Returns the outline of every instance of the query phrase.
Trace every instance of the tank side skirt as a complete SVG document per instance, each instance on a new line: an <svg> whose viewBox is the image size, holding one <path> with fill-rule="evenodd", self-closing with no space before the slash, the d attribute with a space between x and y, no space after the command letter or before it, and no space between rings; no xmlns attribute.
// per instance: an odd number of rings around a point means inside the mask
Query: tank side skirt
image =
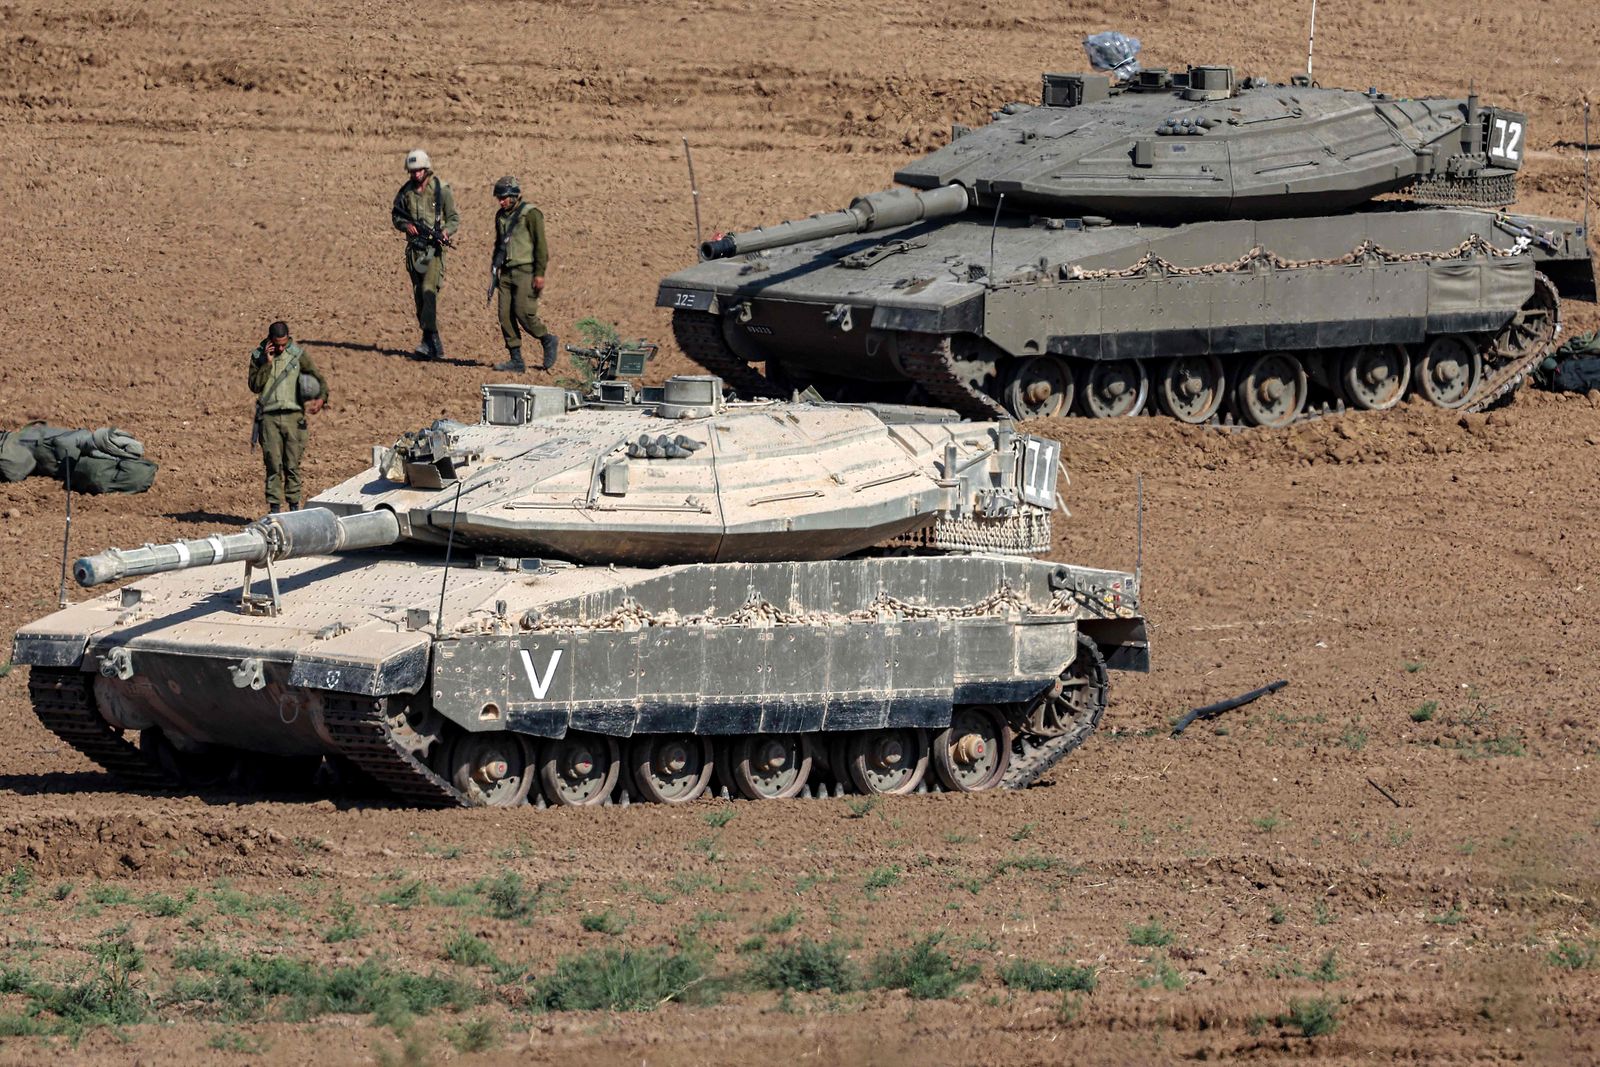
<svg viewBox="0 0 1600 1067"><path fill-rule="evenodd" d="M468 804L462 794L405 749L398 741L385 717L383 699L330 693L326 699L323 716L326 729L341 753L367 774L407 801L425 807L458 807Z"/></svg>

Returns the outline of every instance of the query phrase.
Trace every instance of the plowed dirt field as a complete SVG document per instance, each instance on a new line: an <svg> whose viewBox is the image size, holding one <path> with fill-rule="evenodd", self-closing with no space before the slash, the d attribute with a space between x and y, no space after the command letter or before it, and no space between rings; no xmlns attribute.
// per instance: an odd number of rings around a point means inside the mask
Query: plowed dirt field
<svg viewBox="0 0 1600 1067"><path fill-rule="evenodd" d="M600 810L417 812L324 797L276 801L125 794L32 717L24 667L0 676L0 1034L0 1063L363 1062L1040 1064L1194 1059L1593 1063L1600 1049L1600 725L1596 725L1600 398L1524 391L1503 411L1462 417L1419 408L1235 435L1144 420L1037 424L1065 442L1073 519L1058 526L1057 558L1119 568L1135 561L1135 478L1145 482L1144 578L1157 666L1150 676L1116 676L1105 728L1036 787L1018 794ZM286 318L328 371L334 400L315 420L305 479L318 489L366 467L371 446L441 415L471 415L500 340L482 300L496 176L514 172L545 212L555 252L544 316L562 334L588 314L665 341L653 282L692 259L693 222L680 138L693 143L708 228L738 228L838 207L1003 101L1035 97L1040 71L1081 69L1080 36L1110 26L1142 36L1148 63L1222 62L1283 79L1303 64L1306 5L835 0L377 4L0 0L0 234L9 285L0 303L0 424L120 425L145 441L162 470L150 494L76 501L75 549L198 536L261 513L260 460L250 449L246 356L272 318ZM1323 1L1316 35L1320 81L1417 95L1477 91L1532 116L1523 209L1582 215L1582 97L1600 87L1596 6L1575 0L1494 5ZM409 292L388 213L406 149L422 144L455 188L465 223L441 303L447 363L414 364ZM0 632L54 608L63 530L60 486L40 479L0 488ZM961 980L950 995L918 1000L898 989L773 993L752 978L806 938L861 975L934 933ZM558 961L618 949L676 961L638 1011L560 1011ZM1173 740L1166 733L1178 713L1282 677L1287 689ZM1047 965L1063 990L1029 991L1018 961ZM1569 305L1568 328L1594 328L1595 308ZM690 369L669 351L652 374Z"/></svg>

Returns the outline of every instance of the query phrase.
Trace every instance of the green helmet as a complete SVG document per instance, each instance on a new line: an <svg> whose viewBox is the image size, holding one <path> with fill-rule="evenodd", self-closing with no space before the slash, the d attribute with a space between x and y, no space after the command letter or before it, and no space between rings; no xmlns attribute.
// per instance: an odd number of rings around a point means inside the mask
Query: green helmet
<svg viewBox="0 0 1600 1067"><path fill-rule="evenodd" d="M516 197L521 195L520 183L516 177L508 175L500 177L494 184L494 195L497 199L505 197Z"/></svg>

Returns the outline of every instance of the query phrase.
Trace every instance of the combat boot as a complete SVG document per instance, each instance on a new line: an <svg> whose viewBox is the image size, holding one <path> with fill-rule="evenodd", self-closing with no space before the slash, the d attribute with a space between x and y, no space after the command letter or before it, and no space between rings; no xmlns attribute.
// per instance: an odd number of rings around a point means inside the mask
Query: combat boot
<svg viewBox="0 0 1600 1067"><path fill-rule="evenodd" d="M527 372L520 346L508 349L508 359L504 362L494 365L496 371L522 373Z"/></svg>
<svg viewBox="0 0 1600 1067"><path fill-rule="evenodd" d="M428 334L428 340L431 352L431 358L435 360L442 360L444 357L444 352L439 334L436 330Z"/></svg>
<svg viewBox="0 0 1600 1067"><path fill-rule="evenodd" d="M551 333L547 333L539 339L543 348L543 370L548 371L554 369L558 358L558 337Z"/></svg>
<svg viewBox="0 0 1600 1067"><path fill-rule="evenodd" d="M433 358L433 351L431 341L431 334L425 332L418 343L413 350L413 357L420 360L425 360Z"/></svg>

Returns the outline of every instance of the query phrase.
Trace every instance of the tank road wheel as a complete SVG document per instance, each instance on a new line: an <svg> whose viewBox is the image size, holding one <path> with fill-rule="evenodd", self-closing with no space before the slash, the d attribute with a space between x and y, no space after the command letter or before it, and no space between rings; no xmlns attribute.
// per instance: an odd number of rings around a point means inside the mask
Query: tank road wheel
<svg viewBox="0 0 1600 1067"><path fill-rule="evenodd" d="M1549 277L1535 271L1533 294L1496 336L1493 345L1493 356L1503 361L1514 361L1530 357L1554 343L1560 323L1560 300L1558 292Z"/></svg>
<svg viewBox="0 0 1600 1067"><path fill-rule="evenodd" d="M706 790L714 769L713 748L709 738L686 735L645 735L634 738L629 748L629 765L633 780L643 798L657 803L672 804L686 803L700 797Z"/></svg>
<svg viewBox="0 0 1600 1067"><path fill-rule="evenodd" d="M1156 395L1159 406L1169 415L1189 424L1204 424L1217 413L1225 396L1225 382L1222 364L1214 355L1174 357L1162 363L1157 375Z"/></svg>
<svg viewBox="0 0 1600 1067"><path fill-rule="evenodd" d="M1251 361L1239 378L1235 390L1237 413L1252 425L1268 428L1281 428L1293 422L1303 410L1308 392L1307 374L1299 359L1289 353L1268 353Z"/></svg>
<svg viewBox="0 0 1600 1067"><path fill-rule="evenodd" d="M1412 390L1434 405L1447 410L1463 407L1470 401L1481 380L1482 366L1481 354L1470 338L1462 335L1441 335L1428 340L1414 359L1412 377Z"/></svg>
<svg viewBox="0 0 1600 1067"><path fill-rule="evenodd" d="M1077 639L1077 655L1062 673L1056 683L1039 698L1029 710L1025 733L1046 740L1074 732L1085 738L1099 723L1107 706L1109 686L1108 670L1103 656L1093 640L1080 632Z"/></svg>
<svg viewBox="0 0 1600 1067"><path fill-rule="evenodd" d="M484 806L510 807L525 803L532 785L534 757L530 743L521 735L505 731L477 733L459 733L451 743L448 757L449 781L473 803Z"/></svg>
<svg viewBox="0 0 1600 1067"><path fill-rule="evenodd" d="M863 731L852 736L846 743L845 759L850 779L855 788L862 794L904 794L912 792L924 778L929 760L929 744L926 731L914 727Z"/></svg>
<svg viewBox="0 0 1600 1067"><path fill-rule="evenodd" d="M189 788L202 791L221 789L231 783L240 766L239 752L222 746L202 744L195 748L181 749L157 726L140 731L139 748L142 754L169 776Z"/></svg>
<svg viewBox="0 0 1600 1067"><path fill-rule="evenodd" d="M1078 399L1079 408L1084 415L1096 418L1126 417L1136 415L1144 408L1148 397L1150 385L1148 374L1143 363L1137 360L1089 361Z"/></svg>
<svg viewBox="0 0 1600 1067"><path fill-rule="evenodd" d="M730 764L729 773L741 794L751 800L784 799L798 795L809 779L814 765L809 743L799 734L748 735L737 739L729 745Z"/></svg>
<svg viewBox="0 0 1600 1067"><path fill-rule="evenodd" d="M538 778L545 799L554 806L591 806L601 804L611 793L620 775L621 764L619 743L612 737L581 732L570 732L563 738L543 742L540 748Z"/></svg>
<svg viewBox="0 0 1600 1067"><path fill-rule="evenodd" d="M1063 360L1054 356L1043 355L1021 359L1013 367L1003 391L1002 399L1007 409L1019 418L1043 418L1065 415L1072 406L1075 390L1074 378L1071 367Z"/></svg>
<svg viewBox="0 0 1600 1067"><path fill-rule="evenodd" d="M950 726L936 735L932 743L933 766L939 780L947 789L957 792L975 792L990 789L998 784L1010 764L1012 731L999 709L988 704L955 708Z"/></svg>
<svg viewBox="0 0 1600 1067"><path fill-rule="evenodd" d="M1381 411L1394 407L1404 395L1411 379L1411 361L1403 347L1396 345L1371 345L1358 348L1346 354L1341 362L1339 380L1342 394L1348 403L1360 410Z"/></svg>

